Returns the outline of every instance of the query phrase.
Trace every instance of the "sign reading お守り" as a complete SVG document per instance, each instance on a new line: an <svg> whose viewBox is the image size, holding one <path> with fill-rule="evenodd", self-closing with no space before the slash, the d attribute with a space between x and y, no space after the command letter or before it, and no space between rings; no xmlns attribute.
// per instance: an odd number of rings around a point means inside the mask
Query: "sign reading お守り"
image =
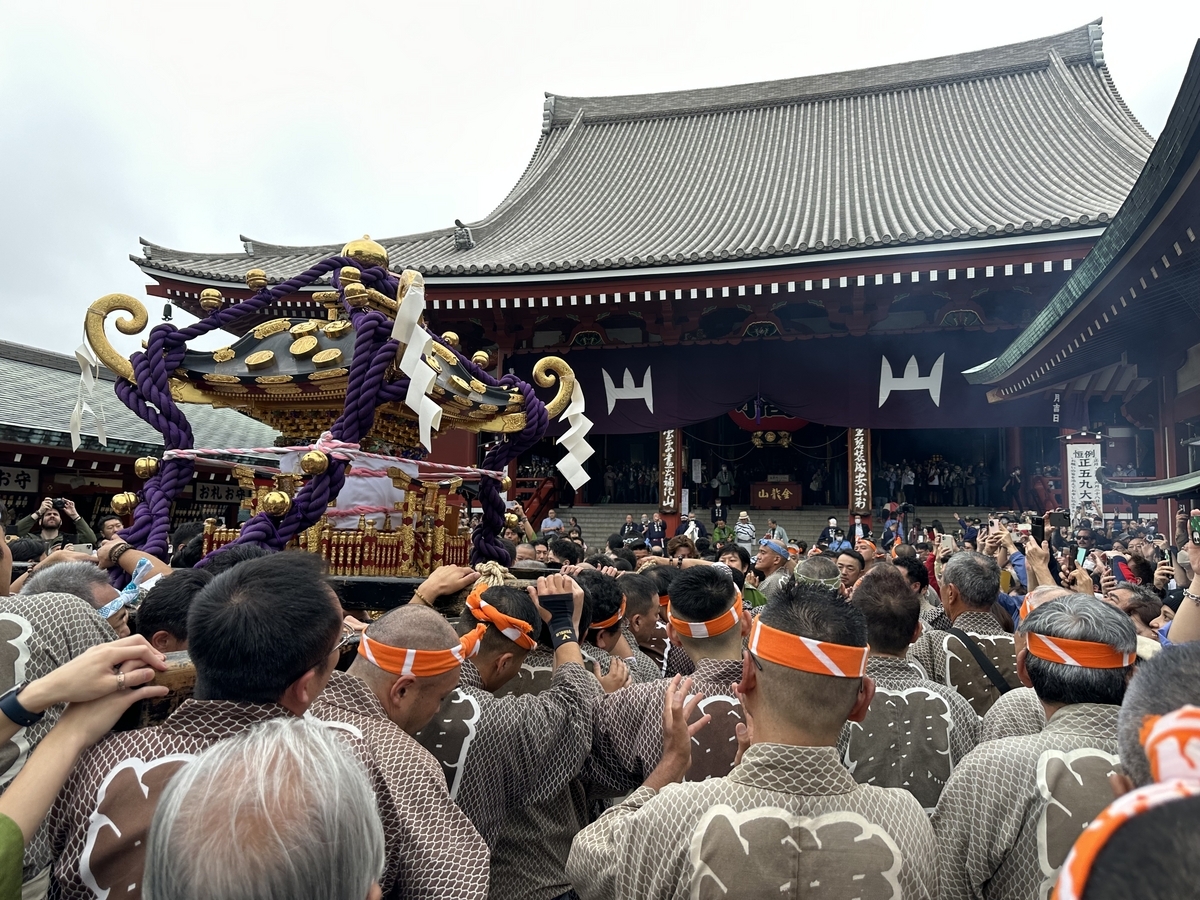
<svg viewBox="0 0 1200 900"><path fill-rule="evenodd" d="M33 469L6 467L0 467L0 491L4 491L24 493L37 493L39 484L39 474L37 470Z"/></svg>

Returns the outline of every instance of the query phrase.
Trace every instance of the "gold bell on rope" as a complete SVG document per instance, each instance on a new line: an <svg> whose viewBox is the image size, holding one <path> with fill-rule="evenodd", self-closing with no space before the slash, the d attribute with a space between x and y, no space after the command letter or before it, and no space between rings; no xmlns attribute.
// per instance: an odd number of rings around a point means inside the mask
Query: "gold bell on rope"
<svg viewBox="0 0 1200 900"><path fill-rule="evenodd" d="M222 303L222 295L219 290L212 288L205 288L200 295L200 304L203 309L209 311L215 310L221 307Z"/></svg>
<svg viewBox="0 0 1200 900"><path fill-rule="evenodd" d="M111 507L116 515L123 516L130 514L135 508L138 502L138 498L136 494L132 492L123 492L114 496L111 501Z"/></svg>
<svg viewBox="0 0 1200 900"><path fill-rule="evenodd" d="M507 474L501 478L500 483L501 491L505 492L509 491L512 487L512 482L511 478Z"/></svg>
<svg viewBox="0 0 1200 900"><path fill-rule="evenodd" d="M485 351L480 350L475 352L472 356L472 361L478 366L482 368L486 368L490 359L490 355Z"/></svg>
<svg viewBox="0 0 1200 900"><path fill-rule="evenodd" d="M515 530L519 521L517 516L512 513L506 513L504 517L505 524L506 526Z"/></svg>
<svg viewBox="0 0 1200 900"><path fill-rule="evenodd" d="M292 503L291 497L286 493L282 491L270 491L263 496L260 504L263 511L272 516L281 517L287 514L291 507Z"/></svg>
<svg viewBox="0 0 1200 900"><path fill-rule="evenodd" d="M144 480L148 479L157 473L159 466L159 459L152 457L144 457L136 460L134 464L134 471L137 477Z"/></svg>
<svg viewBox="0 0 1200 900"><path fill-rule="evenodd" d="M300 466L302 471L308 475L316 475L324 473L328 468L329 462L329 458L323 451L313 450L303 454L300 460Z"/></svg>

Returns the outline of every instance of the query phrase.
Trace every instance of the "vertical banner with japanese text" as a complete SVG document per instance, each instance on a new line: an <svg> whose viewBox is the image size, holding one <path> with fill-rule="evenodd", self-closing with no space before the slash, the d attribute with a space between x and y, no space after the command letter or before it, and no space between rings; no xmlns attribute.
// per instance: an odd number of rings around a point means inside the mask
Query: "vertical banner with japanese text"
<svg viewBox="0 0 1200 900"><path fill-rule="evenodd" d="M660 433L659 467L660 471L659 479L660 491L659 508L662 513L680 513L681 472L680 467L680 429L672 429Z"/></svg>
<svg viewBox="0 0 1200 900"><path fill-rule="evenodd" d="M1067 502L1075 520L1085 517L1102 517L1103 512L1101 486L1096 476L1096 471L1101 465L1101 445L1097 443L1068 442L1066 446L1067 464Z"/></svg>
<svg viewBox="0 0 1200 900"><path fill-rule="evenodd" d="M848 433L848 479L850 508L851 512L868 513L871 508L871 475L870 428L849 428Z"/></svg>

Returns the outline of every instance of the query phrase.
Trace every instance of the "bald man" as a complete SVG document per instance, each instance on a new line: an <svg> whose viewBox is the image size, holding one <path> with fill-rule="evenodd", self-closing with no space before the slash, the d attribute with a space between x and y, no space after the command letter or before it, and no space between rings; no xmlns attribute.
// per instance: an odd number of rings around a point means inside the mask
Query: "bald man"
<svg viewBox="0 0 1200 900"><path fill-rule="evenodd" d="M387 849L388 867L396 869L386 881L395 885L389 896L397 898L486 897L489 872L488 847L470 821L451 799L440 764L409 734L426 725L459 682L462 660L469 650L441 614L424 606L405 606L391 611L370 625L360 639L359 654L347 673L335 671L310 712L335 728L359 735L372 754L388 790L377 790Z"/></svg>

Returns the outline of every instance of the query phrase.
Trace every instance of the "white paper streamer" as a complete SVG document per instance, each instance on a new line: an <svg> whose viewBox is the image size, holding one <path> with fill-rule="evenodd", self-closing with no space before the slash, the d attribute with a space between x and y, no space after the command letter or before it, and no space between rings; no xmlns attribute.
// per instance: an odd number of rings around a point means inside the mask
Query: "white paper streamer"
<svg viewBox="0 0 1200 900"><path fill-rule="evenodd" d="M74 450L78 450L81 444L81 433L83 416L85 412L95 417L98 442L103 446L107 446L105 414L102 401L96 393L96 383L99 372L99 362L88 345L86 337L74 353L80 367L81 374L76 403L70 418L70 431Z"/></svg>
<svg viewBox="0 0 1200 900"><path fill-rule="evenodd" d="M425 362L424 357L432 345L432 337L420 326L419 321L426 308L423 284L414 282L408 288L397 312L391 336L406 347L399 361L399 369L409 376L410 383L404 404L418 414L418 429L421 443L427 450L431 450L431 432L439 428L442 414L441 407L426 394L436 375L433 369Z"/></svg>
<svg viewBox="0 0 1200 900"><path fill-rule="evenodd" d="M576 491L591 479L583 465L595 452L585 439L594 424L584 414L585 404L584 395L577 379L572 390L570 403L559 419L568 421L569 429L556 441L567 450L567 455L557 464L557 468Z"/></svg>

